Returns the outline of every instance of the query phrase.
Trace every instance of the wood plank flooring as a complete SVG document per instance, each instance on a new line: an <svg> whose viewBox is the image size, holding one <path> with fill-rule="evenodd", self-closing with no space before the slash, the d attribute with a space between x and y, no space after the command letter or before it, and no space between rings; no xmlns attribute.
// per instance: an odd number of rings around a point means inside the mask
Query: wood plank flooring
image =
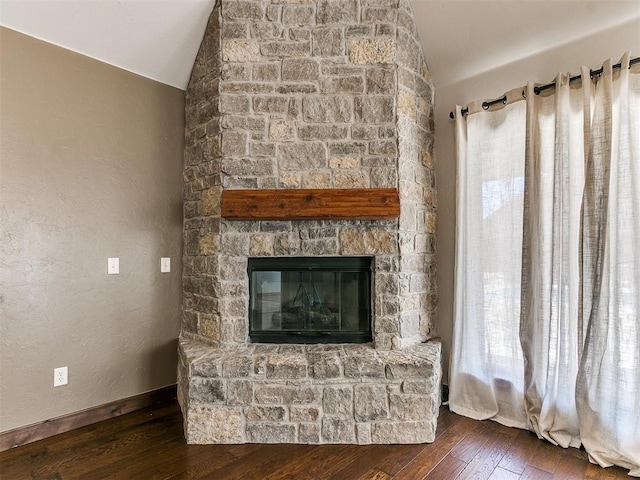
<svg viewBox="0 0 640 480"><path fill-rule="evenodd" d="M243 445L186 445L182 432L182 420L177 403L151 407L0 453L0 476L3 480L132 479L138 480L169 479L316 480L320 479L367 480L412 479L445 480L463 479L492 480L552 480L629 479L627 471L617 467L604 469L589 463L584 452L576 449L563 449L539 440L530 432L505 427L490 421L479 422L450 413L446 407L441 407L436 442L426 445L324 445L320 446L247 444Z"/></svg>

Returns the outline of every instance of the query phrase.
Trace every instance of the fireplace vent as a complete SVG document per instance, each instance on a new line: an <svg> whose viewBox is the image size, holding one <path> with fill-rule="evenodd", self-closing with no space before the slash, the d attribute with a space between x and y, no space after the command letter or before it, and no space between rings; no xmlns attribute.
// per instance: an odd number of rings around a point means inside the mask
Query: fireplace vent
<svg viewBox="0 0 640 480"><path fill-rule="evenodd" d="M248 264L250 300L249 334L253 343L366 343L372 341L371 322L371 299L372 257L271 257L267 258L250 258Z"/></svg>

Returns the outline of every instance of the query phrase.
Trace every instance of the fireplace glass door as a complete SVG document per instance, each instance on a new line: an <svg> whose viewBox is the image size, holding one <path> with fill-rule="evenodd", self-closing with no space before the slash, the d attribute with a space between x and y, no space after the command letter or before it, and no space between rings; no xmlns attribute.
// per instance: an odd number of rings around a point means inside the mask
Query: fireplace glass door
<svg viewBox="0 0 640 480"><path fill-rule="evenodd" d="M372 257L277 257L273 258L250 258L248 264L250 287L250 337L252 342L279 343L364 343L372 341L371 326L371 279Z"/></svg>

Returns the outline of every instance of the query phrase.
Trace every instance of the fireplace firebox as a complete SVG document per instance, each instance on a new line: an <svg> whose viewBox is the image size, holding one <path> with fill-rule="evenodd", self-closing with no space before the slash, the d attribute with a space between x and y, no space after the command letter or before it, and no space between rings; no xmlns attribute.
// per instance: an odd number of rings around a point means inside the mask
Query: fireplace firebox
<svg viewBox="0 0 640 480"><path fill-rule="evenodd" d="M250 322L249 335L252 343L366 343L372 341L371 318L371 295L372 257L272 257L268 258L249 258L248 265L250 288Z"/></svg>

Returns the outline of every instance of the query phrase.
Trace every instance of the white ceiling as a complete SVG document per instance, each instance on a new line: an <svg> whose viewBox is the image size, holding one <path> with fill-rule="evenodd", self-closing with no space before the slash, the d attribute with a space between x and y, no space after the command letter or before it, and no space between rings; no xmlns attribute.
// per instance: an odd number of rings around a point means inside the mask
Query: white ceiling
<svg viewBox="0 0 640 480"><path fill-rule="evenodd" d="M640 0L500 0L411 0L426 59L436 87L442 87L599 31L640 18ZM215 0L0 0L0 24L7 27L181 89L185 89L207 20ZM629 48L640 48L640 31L638 44Z"/></svg>
<svg viewBox="0 0 640 480"><path fill-rule="evenodd" d="M640 0L625 1L609 0L509 0L498 1L480 0L470 1L448 0L411 0L417 22L426 59L436 87L442 87L536 54L624 23L640 19ZM636 44L628 45L635 57L640 54L640 30Z"/></svg>
<svg viewBox="0 0 640 480"><path fill-rule="evenodd" d="M0 24L15 30L178 88L185 90L207 21L215 0L0 0Z"/></svg>

